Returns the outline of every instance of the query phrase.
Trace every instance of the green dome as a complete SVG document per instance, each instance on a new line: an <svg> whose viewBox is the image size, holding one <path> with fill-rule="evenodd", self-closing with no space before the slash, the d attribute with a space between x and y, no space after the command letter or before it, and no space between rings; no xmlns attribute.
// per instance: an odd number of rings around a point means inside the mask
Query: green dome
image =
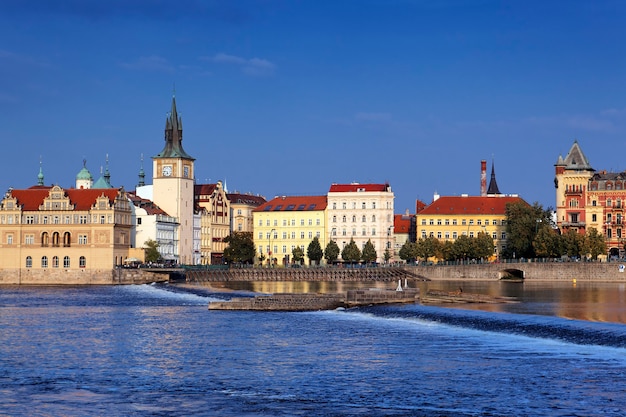
<svg viewBox="0 0 626 417"><path fill-rule="evenodd" d="M93 181L93 177L92 175L86 167L86 162L84 159L83 163L83 167L79 172L76 177L76 180L88 180Z"/></svg>

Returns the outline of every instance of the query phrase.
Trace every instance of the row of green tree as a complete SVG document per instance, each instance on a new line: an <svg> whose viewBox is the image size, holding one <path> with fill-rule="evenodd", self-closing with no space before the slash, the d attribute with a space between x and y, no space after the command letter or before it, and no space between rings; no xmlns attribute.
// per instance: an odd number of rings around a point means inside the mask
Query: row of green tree
<svg viewBox="0 0 626 417"><path fill-rule="evenodd" d="M332 264L338 260L340 254L343 261L354 263L360 262L371 263L375 262L377 258L377 253L370 239L364 246L362 251L360 250L353 239L341 250L335 241L331 240L323 251L319 240L316 236L310 243L307 248L306 255L312 264L320 264L321 260L325 259L328 264ZM234 232L223 240L229 244L224 251L224 258L227 263L242 263L249 264L253 263L256 255L256 251L252 233L248 232ZM304 252L301 247L297 246L292 251L291 258L294 263L301 263L304 259ZM267 259L266 254L259 254L258 260L262 263ZM391 255L387 249L384 255L386 262L390 259Z"/></svg>
<svg viewBox="0 0 626 417"><path fill-rule="evenodd" d="M596 229L590 228L583 236L574 230L570 230L564 234L559 233L552 220L552 208L544 209L538 202L531 205L522 202L506 204L506 226L507 246L500 255L503 259L522 258L557 258L562 256L597 259L598 255L606 255L606 247L603 236ZM481 232L475 237L469 237L463 234L454 241L442 241L433 237L420 238L417 242L408 242L404 244L399 253L400 258L407 261L424 260L435 258L446 261L472 259L483 259L491 257L494 253L494 241L487 233Z"/></svg>
<svg viewBox="0 0 626 417"><path fill-rule="evenodd" d="M522 202L506 204L506 219L507 247L502 255L507 258L555 258L564 256L596 259L600 255L606 255L606 246L603 235L594 228L589 228L584 235L570 229L567 233L561 234L553 223L551 208L545 209L538 203L531 205Z"/></svg>
<svg viewBox="0 0 626 417"><path fill-rule="evenodd" d="M441 241L434 237L421 238L416 242L406 242L400 250L399 253L400 258L408 262L413 262L417 260L427 260L433 257L438 259L447 261L465 259L486 259L490 257L494 254L494 243L492 238L487 233L481 232L475 237L470 237L466 235L462 235L453 241Z"/></svg>

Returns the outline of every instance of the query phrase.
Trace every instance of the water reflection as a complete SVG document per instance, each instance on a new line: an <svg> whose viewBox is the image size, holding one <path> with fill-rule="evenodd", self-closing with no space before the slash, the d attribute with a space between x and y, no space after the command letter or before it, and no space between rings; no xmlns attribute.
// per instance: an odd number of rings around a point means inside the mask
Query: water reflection
<svg viewBox="0 0 626 417"><path fill-rule="evenodd" d="M445 305L447 307L486 311L554 316L571 319L619 323L626 323L626 283L576 282L550 282L528 281L521 283L498 281L475 281L447 280L426 282L416 281L407 281L408 287L418 288L423 292L430 290L456 291L461 287L464 292L484 294L496 297L513 297L520 302L512 304L463 304ZM246 291L258 293L279 293L283 292L302 293L333 293L342 292L352 289L368 288L395 289L398 282L282 282L268 281L266 282L225 282L204 284L210 289L217 291Z"/></svg>

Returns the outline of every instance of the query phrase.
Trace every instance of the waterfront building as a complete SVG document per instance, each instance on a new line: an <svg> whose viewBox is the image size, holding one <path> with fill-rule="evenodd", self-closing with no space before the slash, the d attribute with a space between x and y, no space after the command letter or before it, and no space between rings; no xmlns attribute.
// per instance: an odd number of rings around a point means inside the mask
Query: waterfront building
<svg viewBox="0 0 626 417"><path fill-rule="evenodd" d="M128 197L132 204L132 223L134 226L131 231L131 247L146 249L145 242L152 239L158 243L158 250L163 260L177 262L178 246L178 229L179 225L177 219L169 215L152 201L140 197L132 193L127 193Z"/></svg>
<svg viewBox="0 0 626 417"><path fill-rule="evenodd" d="M94 188L73 188L65 189L57 185L51 186L44 186L41 170L38 185L25 189L11 189L3 196L0 207L0 269L16 271L20 274L48 271L62 283L64 277L55 271L83 270L93 272L111 270L127 258L131 244L131 204L123 188L98 189ZM88 181L85 165L79 176L81 180ZM92 185L84 182L83 187Z"/></svg>
<svg viewBox="0 0 626 417"><path fill-rule="evenodd" d="M182 145L183 135L182 118L178 115L175 97L172 97L171 110L166 119L165 132L165 145L161 152L152 157L153 163L153 175L152 196L151 200L171 216L177 218L179 225L179 248L178 259L181 264L193 264L199 254L195 253L194 234L194 163L195 159L185 152Z"/></svg>
<svg viewBox="0 0 626 417"><path fill-rule="evenodd" d="M254 232L254 221L253 210L266 202L265 198L258 195L235 193L227 193L227 197L230 203L231 218L231 231L242 232Z"/></svg>
<svg viewBox="0 0 626 417"><path fill-rule="evenodd" d="M506 249L507 240L506 231L506 204L524 202L518 195L497 195L489 194L485 196L443 196L435 195L433 202L416 215L417 231L418 238L434 237L443 242L456 240L459 236L464 235L475 238L479 232L484 232L490 235L494 242L495 248L494 257Z"/></svg>
<svg viewBox="0 0 626 417"><path fill-rule="evenodd" d="M400 261L399 252L400 250L406 242L416 242L416 215L412 213L411 215L408 210L403 214L395 214L394 217L393 240L393 248L394 248L390 262L396 261Z"/></svg>
<svg viewBox="0 0 626 417"><path fill-rule="evenodd" d="M196 184L194 188L195 209L200 218L200 251L201 255L199 263L207 265L209 264L216 265L224 263L223 256L227 244L224 240L230 233L230 216L231 212L230 203L221 181L214 184Z"/></svg>
<svg viewBox="0 0 626 417"><path fill-rule="evenodd" d="M389 184L367 184L352 183L348 184L332 184L327 195L328 206L326 215L329 232L328 239L335 240L341 251L353 239L361 251L367 242L371 241L377 253L377 262L384 262L384 251L389 250L392 254L394 219L394 194Z"/></svg>
<svg viewBox="0 0 626 417"><path fill-rule="evenodd" d="M559 228L562 232L566 232L570 229L582 234L586 233L587 225L586 206L587 198L587 194L589 183L595 172L591 166L587 158L582 151L577 141L575 141L564 159L560 154L555 165L556 210L557 224ZM592 211L597 215L602 213L597 211L602 209L593 209ZM599 232L603 230L601 228L597 228ZM601 221L598 225L602 225Z"/></svg>
<svg viewBox="0 0 626 417"><path fill-rule="evenodd" d="M626 172L618 172L596 171L592 167L577 141L575 141L565 158L559 157L555 165L556 211L557 225L562 233L567 233L570 229L584 235L591 227L603 234L609 256L618 257L624 257L624 244L626 240L624 228L626 197Z"/></svg>
<svg viewBox="0 0 626 417"><path fill-rule="evenodd" d="M312 240L317 237L323 250L328 242L326 238L326 220L327 196L281 196L273 199L259 206L253 210L254 232L253 236L259 257L265 258L265 262L273 264L289 265L292 261L292 252L298 246L303 250L306 264L311 262L306 255L308 247Z"/></svg>

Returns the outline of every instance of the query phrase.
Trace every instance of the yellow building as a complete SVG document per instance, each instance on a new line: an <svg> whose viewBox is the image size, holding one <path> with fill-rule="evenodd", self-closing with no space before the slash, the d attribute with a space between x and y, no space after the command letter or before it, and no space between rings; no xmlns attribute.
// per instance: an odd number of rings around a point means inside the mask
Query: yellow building
<svg viewBox="0 0 626 417"><path fill-rule="evenodd" d="M253 211L254 223L254 232L253 237L257 248L258 256L263 256L268 264L270 257L277 265L289 265L292 261L292 253L294 248L299 247L303 250L306 263L310 263L307 254L308 246L316 236L319 240L323 251L325 247L326 225L325 217L327 204L327 196L304 196L294 197L284 196L275 198L258 207Z"/></svg>
<svg viewBox="0 0 626 417"><path fill-rule="evenodd" d="M11 190L6 193L0 205L0 270L11 270L23 276L48 270L48 275L57 273L59 282L63 282L63 275L58 272L77 270L92 272L110 270L119 265L128 257L131 244L131 231L132 223L130 202L123 188L93 189L86 188L76 189L64 189L57 185L53 186L38 185L27 189Z"/></svg>
<svg viewBox="0 0 626 417"><path fill-rule="evenodd" d="M231 213L231 231L238 232L254 232L254 221L253 210L266 202L265 198L258 195L234 193L227 193L227 197L230 203Z"/></svg>
<svg viewBox="0 0 626 417"><path fill-rule="evenodd" d="M490 235L494 241L495 249L494 257L506 249L507 242L506 229L506 204L524 202L520 197L499 194L483 196L435 196L435 200L416 215L417 221L417 238L435 237L442 242L455 240L462 235L474 237L480 232L484 232Z"/></svg>

